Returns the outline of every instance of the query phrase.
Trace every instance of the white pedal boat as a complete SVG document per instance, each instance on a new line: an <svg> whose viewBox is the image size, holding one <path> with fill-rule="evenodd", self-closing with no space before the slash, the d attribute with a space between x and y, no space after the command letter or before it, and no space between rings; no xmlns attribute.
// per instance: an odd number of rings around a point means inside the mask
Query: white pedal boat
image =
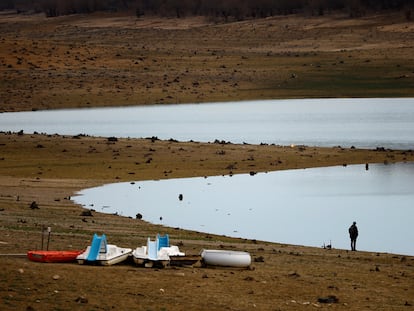
<svg viewBox="0 0 414 311"><path fill-rule="evenodd" d="M87 247L85 251L76 257L77 262L80 264L87 264L112 265L119 263L125 260L129 257L133 249L129 248L122 248L112 244L107 244L105 233L101 236L94 234L94 236L91 245Z"/></svg>
<svg viewBox="0 0 414 311"><path fill-rule="evenodd" d="M145 246L137 247L132 253L133 259L136 264L141 265L145 265L145 267L151 267L155 264L160 264L164 266L168 265L170 261L170 256L185 256L185 253L181 252L177 246L169 246L169 239L168 235L163 236L157 235L156 241L151 241L149 237L147 240L147 245Z"/></svg>
<svg viewBox="0 0 414 311"><path fill-rule="evenodd" d="M205 265L220 266L228 267L247 268L251 263L251 255L247 252L241 251L219 250L211 250L203 249L201 253L202 260Z"/></svg>

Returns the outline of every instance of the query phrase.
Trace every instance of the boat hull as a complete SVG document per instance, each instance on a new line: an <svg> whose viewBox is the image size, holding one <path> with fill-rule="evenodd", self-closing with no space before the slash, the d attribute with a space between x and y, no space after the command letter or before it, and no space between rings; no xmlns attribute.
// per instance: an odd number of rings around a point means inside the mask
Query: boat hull
<svg viewBox="0 0 414 311"><path fill-rule="evenodd" d="M65 263L72 262L76 261L77 256L83 252L83 250L57 251L32 250L27 252L27 258L32 261L38 262L49 263Z"/></svg>
<svg viewBox="0 0 414 311"><path fill-rule="evenodd" d="M160 266L165 267L170 264L170 256L185 256L185 253L181 252L178 247L174 245L170 246L166 246L158 247L157 241L151 241L148 238L147 246L137 247L132 253L133 258L134 262L138 265L143 265L146 267Z"/></svg>
<svg viewBox="0 0 414 311"><path fill-rule="evenodd" d="M130 255L130 253L126 253L126 254L119 255L121 256L111 258L92 261L89 261L85 259L79 259L78 257L77 262L80 264L92 264L106 266L114 265L122 262L126 260Z"/></svg>
<svg viewBox="0 0 414 311"><path fill-rule="evenodd" d="M93 264L107 266L117 264L126 260L132 253L132 249L128 248L123 248L108 244L107 247L107 252L103 253L98 253L94 260L88 260L91 249L89 245L84 252L78 255L76 259L79 264Z"/></svg>
<svg viewBox="0 0 414 311"><path fill-rule="evenodd" d="M202 260L205 265L218 266L229 267L246 268L250 266L251 262L251 255L247 252L240 251L218 250L203 250L201 253Z"/></svg>
<svg viewBox="0 0 414 311"><path fill-rule="evenodd" d="M161 248L161 250L156 252L153 257L148 254L147 247L145 246L144 246L136 248L132 253L132 255L134 262L138 265L143 265L148 268L156 266L167 267L170 261L170 259L169 252L167 251L171 248Z"/></svg>

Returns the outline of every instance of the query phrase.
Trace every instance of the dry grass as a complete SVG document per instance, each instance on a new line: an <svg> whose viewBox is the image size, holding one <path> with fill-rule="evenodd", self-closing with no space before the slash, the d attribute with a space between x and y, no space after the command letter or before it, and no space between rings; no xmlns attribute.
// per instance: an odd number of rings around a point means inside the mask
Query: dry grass
<svg viewBox="0 0 414 311"><path fill-rule="evenodd" d="M413 39L412 25L396 14L356 19L349 19L343 16L300 18L296 16L279 17L225 24L209 24L201 18L182 19L136 19L130 16L95 15L46 18L39 16L0 16L1 47L0 52L0 68L2 72L0 87L0 111L7 111L72 107L85 107L222 101L295 97L362 97L413 96Z"/></svg>

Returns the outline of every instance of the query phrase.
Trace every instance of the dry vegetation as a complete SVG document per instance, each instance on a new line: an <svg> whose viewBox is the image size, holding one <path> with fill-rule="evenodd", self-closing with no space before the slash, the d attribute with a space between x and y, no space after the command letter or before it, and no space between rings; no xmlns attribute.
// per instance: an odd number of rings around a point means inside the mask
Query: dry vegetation
<svg viewBox="0 0 414 311"><path fill-rule="evenodd" d="M119 181L201 176L356 163L414 161L413 151L367 150L327 148L188 143L145 139L119 139L115 141L93 137L0 133L0 254L21 253L40 246L41 228L50 225L53 231L50 244L53 249L74 249L86 247L94 232L107 234L109 242L127 247L139 246L157 233L169 233L173 243L189 254L197 254L203 247L248 250L254 261L249 270L173 267L165 269L142 269L129 264L110 267L79 266L75 264L40 264L12 256L0 256L0 310L7 310L277 310L412 310L414 303L414 258L409 256L339 250L329 250L238 239L152 225L140 220L96 213L91 217L81 216L82 208L69 200L75 192L86 187ZM201 18L163 20L98 14L91 16L69 16L49 19L39 16L0 15L0 110L4 111L160 103L191 102L261 98L339 96L413 96L413 25L398 15L376 16L352 20L339 16L304 18L295 16L277 17L226 24L210 24ZM336 303L324 303L317 300L331 295L339 299ZM39 209L29 209L31 201L37 201Z"/></svg>
<svg viewBox="0 0 414 311"><path fill-rule="evenodd" d="M400 14L393 14L354 19L336 15L324 17L298 18L294 16L276 17L223 24L210 24L202 17L180 19L140 18L107 14L88 16L67 16L47 19L41 15L28 16L0 15L0 71L0 111L123 105L158 104L296 97L368 97L413 96L414 62L413 58L414 24L408 21Z"/></svg>

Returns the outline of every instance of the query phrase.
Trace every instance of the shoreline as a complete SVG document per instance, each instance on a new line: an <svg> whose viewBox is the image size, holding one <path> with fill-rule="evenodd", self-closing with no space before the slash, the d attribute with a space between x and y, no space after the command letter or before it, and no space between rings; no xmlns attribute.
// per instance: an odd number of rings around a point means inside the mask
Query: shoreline
<svg viewBox="0 0 414 311"><path fill-rule="evenodd" d="M16 219L20 209L36 200L40 206L45 205L47 210L62 209L63 215L68 211L80 213L83 208L69 200L75 193L84 189L103 185L109 183L165 179L242 174L248 174L281 170L372 163L414 162L414 154L413 150L364 149L344 148L334 147L330 148L299 146L248 145L168 141L145 139L118 139L114 141L104 137L48 135L44 134L15 134L0 133L0 148L3 157L0 163L0 209L10 213L11 219ZM174 231L174 229L147 223L148 229ZM55 222L56 216L42 215L46 222ZM28 231L35 231L38 224L27 225L23 222ZM63 221L60 231L72 225ZM12 222L6 221L2 227L14 227ZM28 244L21 244L20 251L27 249ZM106 214L99 217L110 218L115 216ZM29 245L35 241L29 240Z"/></svg>
<svg viewBox="0 0 414 311"><path fill-rule="evenodd" d="M209 190L201 185L204 184L215 184L218 182L224 186L229 183L233 183L232 176L235 178L241 180L236 176L238 176L249 182L249 190L252 196L257 197L256 204L252 205L254 212L254 219L257 219L263 222L263 212L259 212L263 209L259 206L262 198L256 196L258 188L254 184L258 182L262 184L261 179L261 175L269 175L273 173L282 172L280 171L270 171L266 172L257 172L257 174L252 174L246 173L235 175L223 175L199 177L191 177L196 179L193 183L197 186L193 189L204 189L199 192L197 190L188 192L183 186L178 187L174 184L186 185L186 182L182 183L179 178L174 180L170 183L165 183L165 179L163 183L158 183L163 179L149 180L149 184L144 181L134 180L122 182L123 186L121 188L115 183L108 183L100 186L84 189L80 192L84 193L79 197L73 199L75 204L81 204L85 209L89 209L87 202L94 203L94 208L98 208L102 206L102 211L98 211L105 214L115 214L121 217L135 218L138 211L141 215L142 219L153 225L159 225L171 228L179 228L185 230L197 231L206 235L211 234L220 236L224 236L229 238L240 239L251 241L261 241L267 243L274 243L287 244L315 248L319 248L328 243L332 248L344 251L348 250L348 244L343 245L342 235L334 235L330 234L330 239L324 242L318 243L315 241L324 241L324 237L314 235L312 241L305 242L300 241L296 235L294 240L288 238L289 235L284 235L284 239L280 238L277 240L271 240L276 235L272 234L271 235L272 229L267 225L270 234L263 235L263 230L260 230L262 236L258 236L257 232L253 230L246 231L246 228L238 223L228 224L231 226L235 226L235 231L227 231L225 226L211 226L209 221L203 221L193 216L190 223L187 216L185 222L181 223L179 218L174 217L164 206L170 205L178 211L185 206L191 209L195 208L199 211L201 207L209 210L209 205L203 204L202 201L198 200L194 197L195 193L200 193L204 198L208 200L204 192ZM406 243L401 244L396 241L391 244L385 240L381 233L378 233L378 239L380 240L384 239L384 243L380 244L375 244L376 240L371 240L368 244L365 238L364 246L359 246L357 250L369 253L385 253L403 256L414 256L414 250ZM156 186L162 192L163 186L171 185L176 190L175 193L185 193L183 197L187 197L187 202L188 206L174 203L171 196L171 192L168 193L169 200L165 200L154 198L154 199L145 192L149 190L142 190L148 187L153 189L154 185L153 182L157 182ZM163 202L155 204L159 207L157 214L162 216L162 220L158 220L158 216L156 217L152 213L150 208L136 206L136 209L130 206L126 208L118 202L127 203L122 197L126 195L134 199L141 198L145 198L144 202L154 201L155 202ZM221 205L219 200L215 200L212 206L216 206L216 213L219 209L223 213L224 208L227 212L227 216L221 213L221 217L234 217L232 216L238 214L237 219L240 219L240 213L246 213L247 206L242 203L237 197L234 197L234 193L231 191L229 195L233 194L234 198L232 204L236 204L237 206L241 203L242 210L237 209L233 209L229 206ZM330 166L321 168L337 169L347 174L345 171L352 170L355 172L355 168L351 168L354 166L358 166L358 171L361 175L361 177L366 174L364 170L368 170L367 164L354 164L346 166L350 168L343 168L343 165ZM408 164L408 169L414 162L398 162L394 163L369 163L369 171L373 170L374 172L382 167L390 166L392 167L398 165L401 171L401 165ZM116 190L121 192L118 195L119 201L115 201L105 197L105 200L99 200L99 193L103 195L105 193L101 190L95 190L92 188L100 188L104 186L107 191ZM397 228L399 226L395 221L389 221L390 228L395 228L394 235L397 236L402 236ZM320 168L296 168L298 169L286 170L289 171L297 170L302 172L293 173L306 176L307 172L303 171L318 169ZM319 225L324 232L330 232L335 231L335 228L331 228L322 222ZM365 219L364 231L367 236L372 236L373 231L366 227L367 223L367 219ZM379 201L375 201L374 205L383 210L384 206ZM340 219L333 214L330 216L328 221L336 221ZM281 209L276 209L271 215L272 217L278 215L279 212L286 213L281 211ZM224 198L227 194L226 191L220 191L216 185L215 189L221 193ZM307 230L311 230L313 228L306 227L306 223L302 222L299 223ZM288 217L297 227L295 217ZM139 189L140 196L136 196L135 191L131 189ZM247 220L242 217L244 219L244 223L251 229L252 229ZM307 203L303 202L299 204L291 207L295 208ZM318 219L311 219L311 223L318 223ZM91 200L82 199L83 195L85 195ZM243 190L240 189L238 193L243 196ZM395 183L397 176L393 174L393 179ZM223 178L228 181L222 184ZM236 179L234 181L238 186L239 184ZM381 223L381 219L378 219L377 223ZM316 174L320 174L320 171L315 171ZM321 206L326 208L326 203ZM282 211L287 211L286 206ZM306 209L300 210L306 213ZM210 215L215 213L211 210ZM270 195L274 200L276 197ZM384 197L385 199L387 195L385 192ZM200 183L200 179L205 181ZM184 180L190 179L184 177ZM271 206L266 205L268 209ZM315 206L311 207L316 210ZM259 191L259 193L263 193L263 191ZM354 199L354 203L358 204ZM404 240L408 242L408 238ZM290 175L285 175L289 178ZM188 199L190 194L191 199ZM349 210L352 210L351 205ZM388 195L394 195L392 194L388 193ZM269 196L267 193L265 197ZM220 221L227 221L220 219ZM402 213L401 209L398 210ZM405 228L409 229L406 225ZM212 186L206 186L209 188ZM291 213L287 213L292 216ZM242 230L243 234L240 233Z"/></svg>
<svg viewBox="0 0 414 311"><path fill-rule="evenodd" d="M6 176L0 171L0 235L0 253L18 253L33 249L40 249L41 226L52 226L51 249L81 249L87 246L94 232L107 234L108 243L126 247L143 246L148 237L154 238L157 233L169 234L172 245L180 245L180 250L189 255L198 255L201 249L222 249L248 251L252 258L252 266L246 270L236 270L228 268L178 267L162 269L144 269L127 263L110 267L83 266L76 264L42 264L31 262L26 258L2 257L0 261L0 276L4 281L5 290L0 292L6 300L5 310L14 310L18 307L33 307L44 309L52 309L58 306L63 310L72 310L79 307L79 296L89 309L102 310L113 308L116 299L116 307L127 311L133 305L141 310L164 308L170 310L222 310L224 305L244 311L255 307L264 310L273 310L275 306L292 311L310 305L314 308L325 308L318 300L322 297L334 296L340 301L329 306L333 309L345 309L362 310L386 306L388 310L398 310L412 304L414 290L411 285L414 274L414 256L364 251L352 252L342 249L327 249L231 237L150 224L144 221L115 215L92 212L92 217L81 216L84 208L71 202L71 197L77 190L110 182L127 181L132 175L118 171L118 179L101 172L96 179L84 179L74 178L74 173L80 174L84 172L68 172L60 166L60 173L64 172L64 178L57 178L53 163L42 153L53 148L58 150L51 155L75 154L86 145L88 150L95 148L96 155L102 160L108 152L112 159L99 169L104 171L114 169L117 161L131 158L120 147L161 151L161 146L167 146L169 160L173 163L178 163L177 152L185 148L189 149L189 144L144 140L118 140L115 146L109 145L103 138L91 138L73 139L41 135L13 136L12 140L4 140L5 135L0 135L0 149L20 150L25 154L32 151L33 164L23 157L15 159L13 165L16 169L21 164L25 168L13 177ZM318 152L327 152L331 158L346 153L352 161L361 162L355 158L354 152L364 154L363 160L377 158L379 162L405 160L414 161L414 152L403 154L399 151L383 152L360 150L344 150L337 148L318 148ZM310 150L287 147L278 150L283 156L281 165L300 166L294 161ZM152 166L145 178L169 178L175 172L168 172L166 177L158 173L156 159L153 155ZM218 148L235 146L207 145L208 153L220 158L212 147ZM183 171L177 170L176 175L200 175L192 170ZM28 205L35 199L40 208L32 211ZM259 167L261 150L256 150L255 161ZM109 146L118 148L116 158L112 157L113 151ZM0 170L9 158L6 154L1 163ZM62 152L60 141L65 142L66 151ZM199 152L203 147L197 143L193 143ZM251 167L237 169L249 172ZM267 146L248 146L260 149ZM36 148L40 143L45 148ZM61 165L67 160L60 159ZM287 150L293 153L286 155Z"/></svg>

